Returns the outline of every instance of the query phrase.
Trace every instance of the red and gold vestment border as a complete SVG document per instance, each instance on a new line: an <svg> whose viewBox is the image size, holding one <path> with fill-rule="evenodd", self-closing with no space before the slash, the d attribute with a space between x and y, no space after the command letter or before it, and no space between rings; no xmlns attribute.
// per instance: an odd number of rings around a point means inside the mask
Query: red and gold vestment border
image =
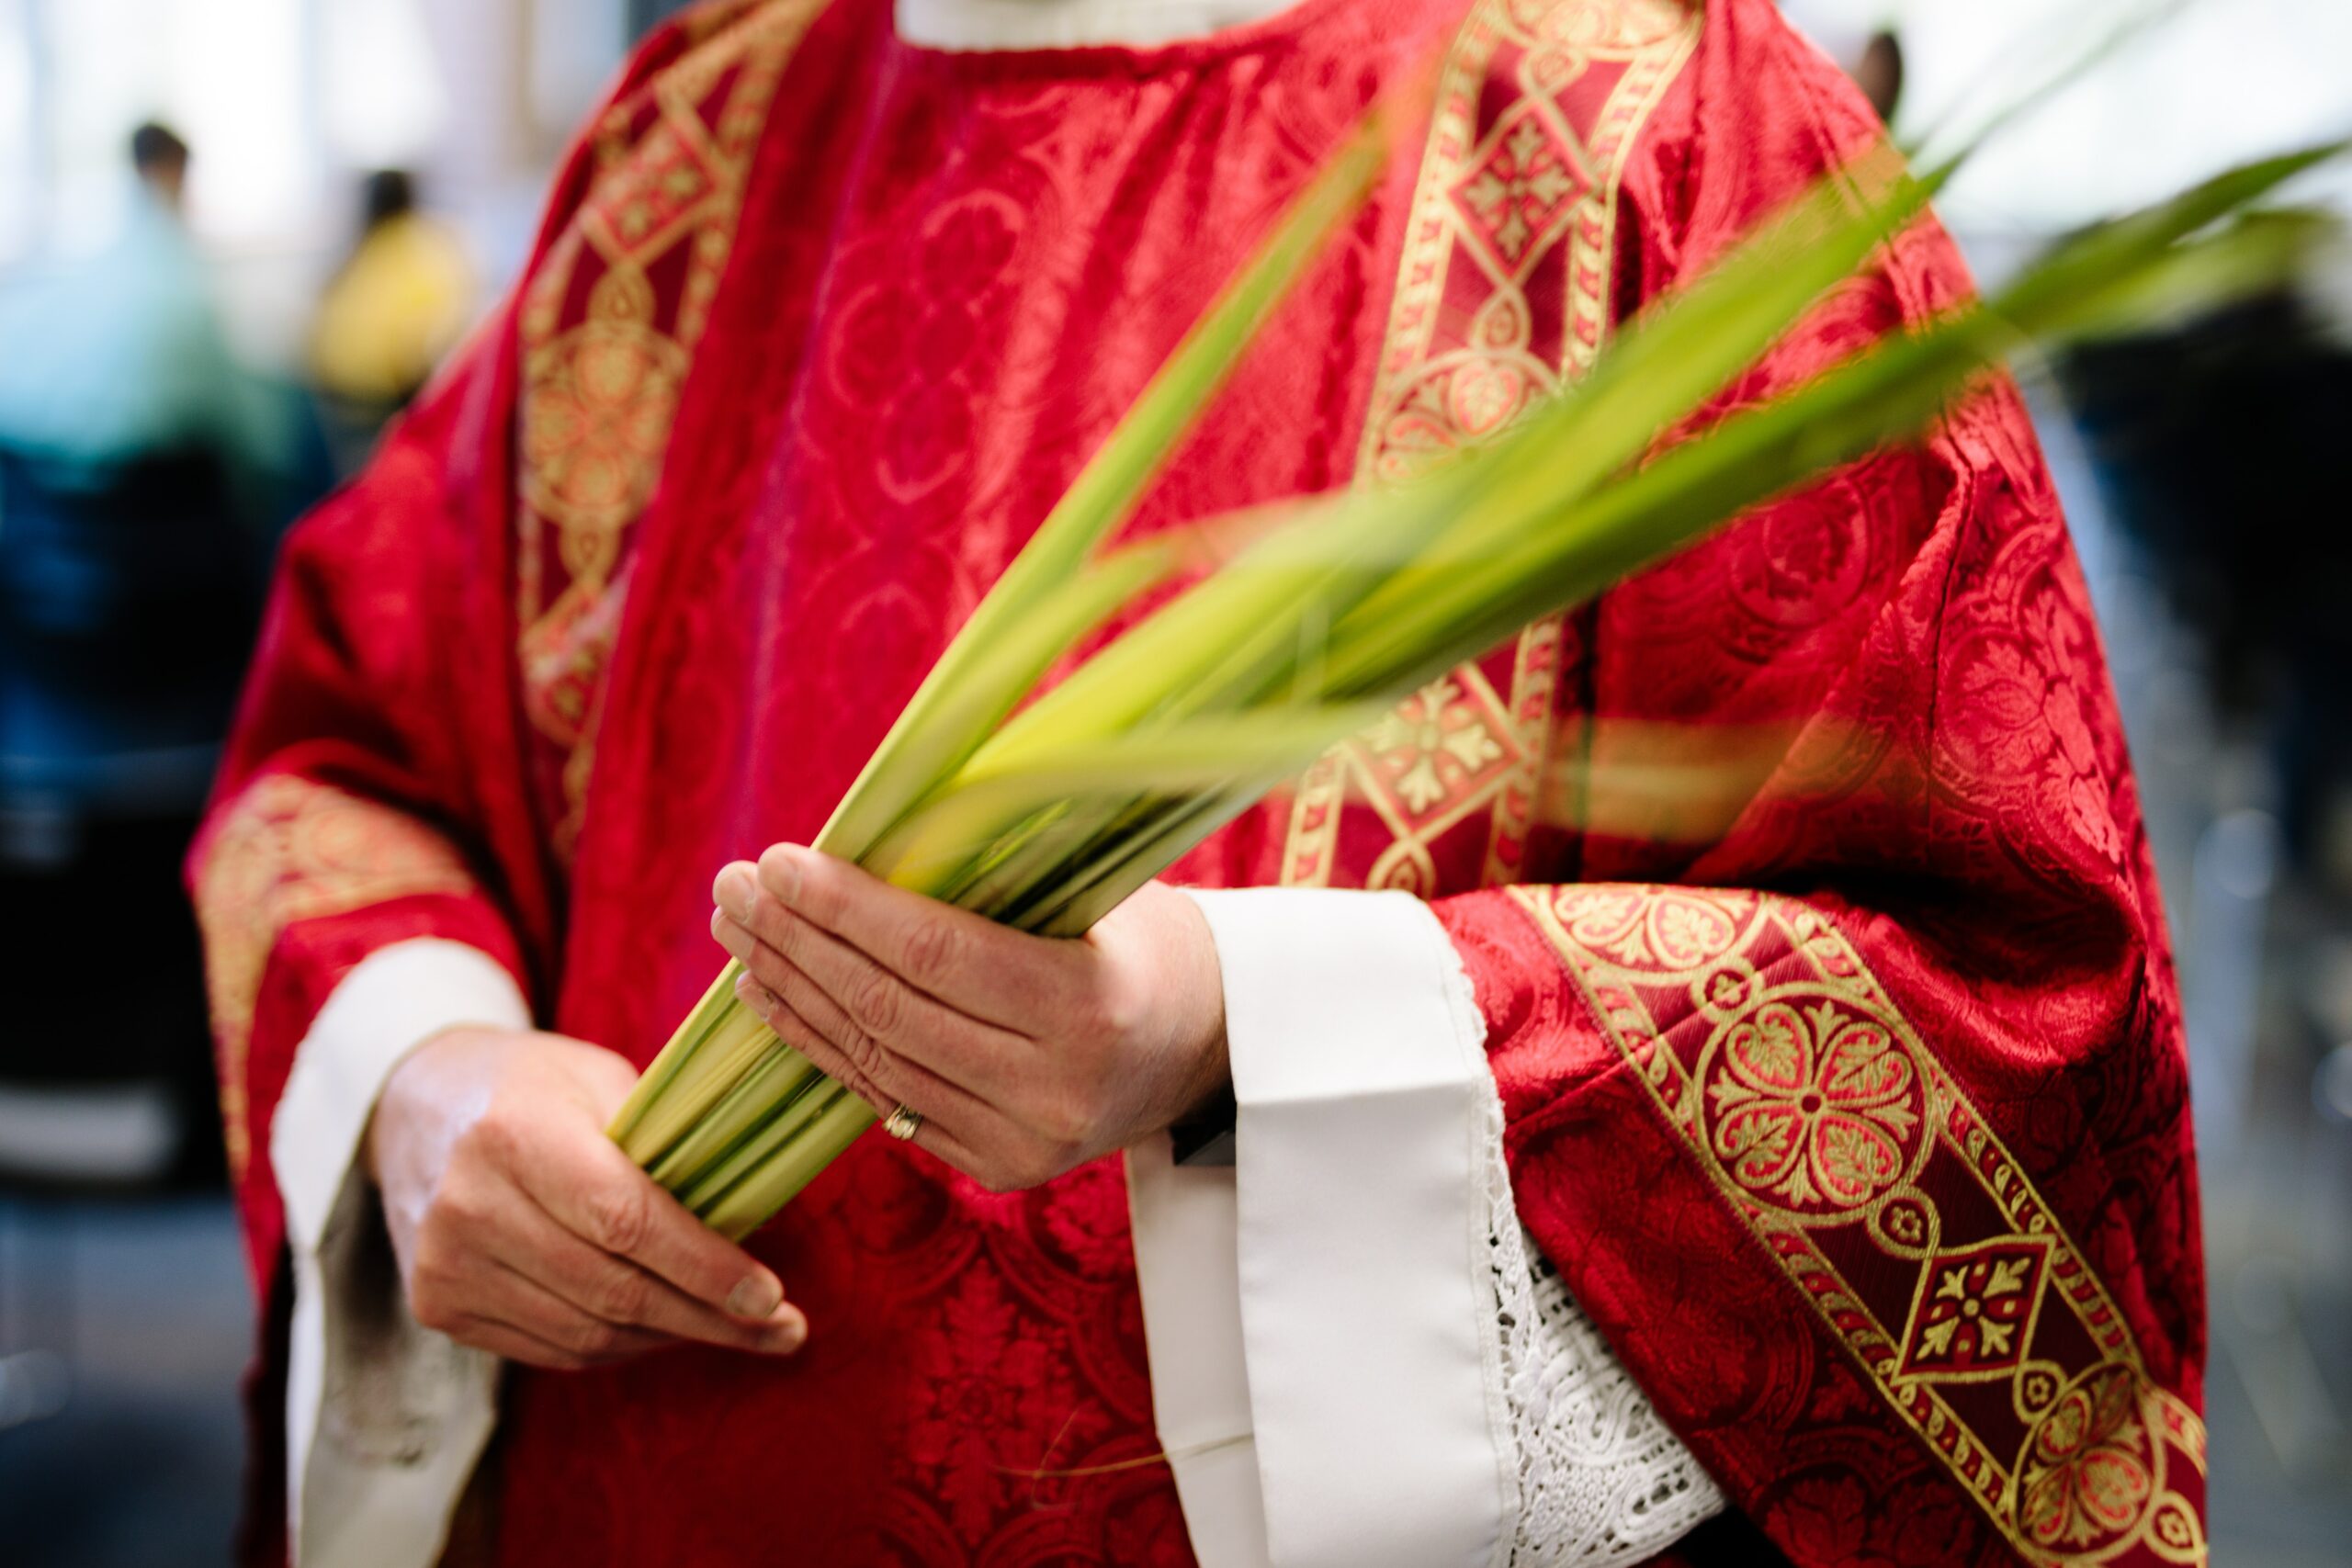
<svg viewBox="0 0 2352 1568"><path fill-rule="evenodd" d="M246 1060L255 1007L271 953L285 930L300 921L345 914L400 897L434 894L466 895L475 890L475 879L457 851L413 815L297 775L273 773L251 784L214 828L195 883L195 903L204 941L211 1021L220 1055L219 1078L228 1156L232 1174L241 1179L251 1157Z"/></svg>
<svg viewBox="0 0 2352 1568"><path fill-rule="evenodd" d="M565 755L556 844L568 855L584 805L599 710L627 592L626 536L653 500L690 370L732 248L748 183L779 82L803 35L828 0L769 0L718 8L687 20L688 51L604 116L590 139L596 169L588 196L553 243L524 291L519 328L521 379L517 424L517 647L526 711L537 734Z"/></svg>
<svg viewBox="0 0 2352 1568"><path fill-rule="evenodd" d="M1792 897L1710 889L1567 885L1512 891L1565 961L1603 1031L1714 1187L1878 1391L2030 1563L2077 1565L2134 1561L2201 1564L2205 1432L2198 1415L2151 1379L2127 1321L2033 1182L1895 1006L1853 945L1820 912Z"/></svg>
<svg viewBox="0 0 2352 1568"><path fill-rule="evenodd" d="M1623 175L1638 134L1691 56L1703 21L1701 7L1677 0L1482 0L1462 26L1447 58L1416 185L1393 301L1358 457L1357 483L1379 485L1409 477L1443 455L1493 435L1535 403L1589 371L1612 323L1615 248ZM1331 751L1301 780L1293 801L1282 880L1291 886L1328 886L1338 859L1342 821L1352 803L1374 812L1390 840L1366 874L1366 886L1434 894L1441 880L1432 846L1451 832L1486 823L1485 883L1519 881L1542 797L1565 640L1565 619L1555 615L1528 626L1510 654L1463 666L1408 700L1389 720Z"/></svg>

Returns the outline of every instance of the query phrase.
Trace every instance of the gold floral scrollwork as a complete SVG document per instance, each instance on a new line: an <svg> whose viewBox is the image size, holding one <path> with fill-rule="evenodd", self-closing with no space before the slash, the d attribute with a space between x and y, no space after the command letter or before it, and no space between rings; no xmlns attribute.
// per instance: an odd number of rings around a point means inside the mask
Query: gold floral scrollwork
<svg viewBox="0 0 2352 1568"><path fill-rule="evenodd" d="M1850 1011L1838 998L1784 993L1749 1008L1724 1025L1703 1066L1711 1149L1740 1187L1794 1213L1842 1213L1860 1208L1911 1174L1925 1145L1926 1094L1921 1076L1886 1022Z"/></svg>
<svg viewBox="0 0 2352 1568"><path fill-rule="evenodd" d="M621 530L639 513L650 498L679 400L689 356L687 347L650 325L650 304L634 299L643 280L628 272L613 272L599 282L595 292L611 297L584 321L531 353L521 423L525 501L560 526L562 565L576 579L602 581L610 570Z"/></svg>
<svg viewBox="0 0 2352 1568"><path fill-rule="evenodd" d="M558 850L568 854L582 818L602 696L628 581L629 535L655 497L692 367L729 262L768 114L791 56L825 0L753 0L697 14L684 25L688 51L605 116L594 141L597 171L584 199L550 246L522 294L517 448L516 645L526 718L561 757L562 818L552 826Z"/></svg>
<svg viewBox="0 0 2352 1568"><path fill-rule="evenodd" d="M2149 1395L2143 1378L2128 1366L2109 1363L2086 1372L2068 1387L2037 1421L2026 1444L2019 1467L2018 1526L2029 1540L2044 1551L2081 1558L2105 1544L2120 1546L2145 1522L2162 1491L2162 1449L2153 1440L2145 1414Z"/></svg>
<svg viewBox="0 0 2352 1568"><path fill-rule="evenodd" d="M226 1140L232 1171L241 1176L250 1159L246 1060L257 998L271 954L282 931L300 921L345 913L403 897L470 891L476 885L462 858L444 839L413 815L299 776L270 773L250 784L213 827L195 884L195 902L205 945L211 1018L220 1055L220 1080Z"/></svg>
<svg viewBox="0 0 2352 1568"><path fill-rule="evenodd" d="M1563 910L1577 940L1623 962L1649 971L1683 975L1737 960L1736 950L1752 914L1752 903L1736 896L1729 900L1681 890L1652 896L1630 889L1592 889Z"/></svg>
<svg viewBox="0 0 2352 1568"><path fill-rule="evenodd" d="M1558 952L1599 1024L1708 1180L1901 1421L2030 1563L2057 1568L2125 1562L2202 1564L2207 1548L2199 1515L2206 1435L2196 1413L2153 1380L2122 1314L2048 1202L1833 920L1798 899L1726 890L1577 885L1517 890L1514 896Z"/></svg>
<svg viewBox="0 0 2352 1568"><path fill-rule="evenodd" d="M1694 50L1702 10L1676 0L1480 0L1461 26L1448 54L1417 181L1355 471L1359 485L1394 484L1507 428L1537 401L1589 370L1614 314L1614 252L1623 180L1638 135ZM1344 868L1369 886L1440 892L1440 840L1483 834L1463 873L1492 885L1520 880L1544 793L1564 649L1563 622L1555 615L1528 627L1509 657L1463 667L1365 737L1341 744L1299 783L1294 795L1281 876L1289 885L1327 885L1337 873L1342 818L1368 809L1389 842L1367 864ZM1585 55L1603 52L1611 63L1587 70Z"/></svg>

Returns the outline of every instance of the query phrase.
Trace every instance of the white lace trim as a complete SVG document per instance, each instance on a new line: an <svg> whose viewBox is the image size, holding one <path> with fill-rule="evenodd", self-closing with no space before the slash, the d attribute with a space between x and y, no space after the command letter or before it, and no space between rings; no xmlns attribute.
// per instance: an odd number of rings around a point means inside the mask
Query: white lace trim
<svg viewBox="0 0 2352 1568"><path fill-rule="evenodd" d="M1511 1568L1611 1568L1652 1558L1726 1506L1719 1488L1657 1414L1518 1219L1503 1148L1504 1116L1498 1097L1490 1087L1485 1091L1485 1166L1488 1186L1490 1269L1507 1430L1498 1434L1502 1451L1517 1458L1517 1490L1508 1560Z"/></svg>

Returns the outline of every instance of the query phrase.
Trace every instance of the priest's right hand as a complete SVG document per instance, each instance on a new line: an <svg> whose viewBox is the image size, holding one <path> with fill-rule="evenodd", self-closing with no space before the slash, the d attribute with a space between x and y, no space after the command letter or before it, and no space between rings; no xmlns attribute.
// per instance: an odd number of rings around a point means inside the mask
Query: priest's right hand
<svg viewBox="0 0 2352 1568"><path fill-rule="evenodd" d="M772 1271L703 1224L621 1152L605 1132L637 1076L618 1055L558 1035L467 1028L443 1032L409 1054L386 1082L368 1134L366 1158L379 1191L407 1301L417 1321L462 1343L538 1367L573 1369L611 1362L688 1339L763 1354L791 1354L806 1340L807 1324Z"/></svg>

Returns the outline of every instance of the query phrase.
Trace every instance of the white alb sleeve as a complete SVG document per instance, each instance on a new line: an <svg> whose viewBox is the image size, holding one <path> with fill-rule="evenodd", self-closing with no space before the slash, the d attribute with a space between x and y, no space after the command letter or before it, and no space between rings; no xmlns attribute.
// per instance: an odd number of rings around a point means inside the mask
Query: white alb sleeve
<svg viewBox="0 0 2352 1568"><path fill-rule="evenodd" d="M300 1044L274 1119L270 1153L286 1214L295 1292L288 1382L289 1538L297 1568L430 1568L439 1559L456 1507L494 1422L497 1360L419 1325L406 1308L372 1185L357 1168L360 1147L378 1097L393 1069L416 1045L454 1026L528 1029L530 1010L507 970L474 947L422 938L383 948L353 968L331 994Z"/></svg>
<svg viewBox="0 0 2352 1568"><path fill-rule="evenodd" d="M1162 1137L1129 1153L1134 1231L1159 1429L1204 1568L1615 1566L1653 1556L1724 1505L1718 1490L1657 1416L1519 1225L1503 1155L1503 1114L1484 1052L1484 1023L1450 939L1424 905L1405 896L1308 889L1195 894L1216 936L1224 980L1238 1122L1235 1169L1175 1168Z"/></svg>

